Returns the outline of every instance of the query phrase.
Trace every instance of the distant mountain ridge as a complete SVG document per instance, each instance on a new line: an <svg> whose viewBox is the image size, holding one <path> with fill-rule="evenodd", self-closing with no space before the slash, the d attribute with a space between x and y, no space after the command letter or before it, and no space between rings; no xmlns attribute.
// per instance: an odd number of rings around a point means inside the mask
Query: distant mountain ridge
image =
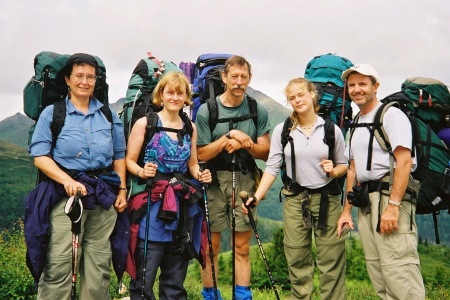
<svg viewBox="0 0 450 300"><path fill-rule="evenodd" d="M0 122L0 140L4 140L14 144L20 147L26 148L28 144L28 140L30 128L35 122L23 114L18 112L18 113L5 119ZM283 106L263 93L257 90L255 90L249 87L247 93L265 106L269 112L269 118L271 122L272 128L279 123L283 121L289 115L291 110L288 108ZM122 109L124 101L124 97L114 103L110 103L110 107L119 113Z"/></svg>
<svg viewBox="0 0 450 300"><path fill-rule="evenodd" d="M23 148L26 148L28 144L28 139L30 128L34 123L34 121L21 113L18 112L14 115L5 119L0 122L0 140L4 140L14 144Z"/></svg>

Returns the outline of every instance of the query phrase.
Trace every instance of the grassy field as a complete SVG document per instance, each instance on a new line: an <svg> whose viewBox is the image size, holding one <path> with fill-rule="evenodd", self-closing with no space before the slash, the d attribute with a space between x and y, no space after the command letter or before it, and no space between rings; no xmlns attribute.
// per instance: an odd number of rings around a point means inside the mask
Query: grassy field
<svg viewBox="0 0 450 300"><path fill-rule="evenodd" d="M0 234L0 273L0 299L35 299L32 277L25 265L25 246L23 236L23 228L19 221L14 228L13 232L4 230ZM426 286L427 300L450 299L450 255L450 247L422 244L419 248L422 272ZM370 283L367 279L356 280L347 275L347 299L378 299ZM201 287L199 264L193 261L189 266L188 274L185 284L190 300L201 300ZM224 299L231 299L231 278L224 278L225 271L219 277L219 285ZM253 288L253 300L259 300L276 299L272 289L264 289L260 290ZM353 249L347 252L347 256L361 256L360 250L360 242L356 239L347 239L347 250ZM114 299L121 299L127 297L127 293L120 296L117 292L118 282L113 272L110 288L110 293ZM361 257L351 261L352 266L351 271L357 270L361 273L365 273L365 266ZM253 245L250 256L252 264L261 260L261 256L257 247ZM312 299L320 299L319 294L318 271L314 279L314 293ZM282 290L278 285L277 288L281 299L289 299L289 290ZM231 252L222 253L222 261L229 261ZM272 244L263 244L264 250L268 253ZM125 274L124 281L128 287L129 277ZM269 259L269 266L273 263ZM158 284L156 281L155 290ZM275 280L277 285L277 277Z"/></svg>

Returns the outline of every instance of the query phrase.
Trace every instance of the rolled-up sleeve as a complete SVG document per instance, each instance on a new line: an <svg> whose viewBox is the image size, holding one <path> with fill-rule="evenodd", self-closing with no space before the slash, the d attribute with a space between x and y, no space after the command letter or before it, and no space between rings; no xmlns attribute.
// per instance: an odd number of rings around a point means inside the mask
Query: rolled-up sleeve
<svg viewBox="0 0 450 300"><path fill-rule="evenodd" d="M37 122L35 127L30 145L28 147L28 151L32 157L45 156L51 155L52 147L52 135L50 127L52 121L53 115L53 104L44 109L39 118Z"/></svg>
<svg viewBox="0 0 450 300"><path fill-rule="evenodd" d="M114 154L113 158L117 160L118 159L122 159L125 157L126 145L124 133L124 128L123 124L117 115L114 111L112 111L113 119L113 150Z"/></svg>

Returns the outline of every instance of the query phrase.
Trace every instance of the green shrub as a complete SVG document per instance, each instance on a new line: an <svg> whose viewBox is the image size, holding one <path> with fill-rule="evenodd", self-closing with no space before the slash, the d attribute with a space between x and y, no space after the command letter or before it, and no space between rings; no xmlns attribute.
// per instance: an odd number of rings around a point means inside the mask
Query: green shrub
<svg viewBox="0 0 450 300"><path fill-rule="evenodd" d="M36 299L33 279L26 266L25 259L26 249L24 239L23 225L20 221L15 223L11 230L3 230L0 234L0 292L0 299ZM428 300L441 299L450 299L450 283L448 279L450 275L450 250L444 246L431 245L426 243L419 246L419 250L421 261L421 270L426 286L426 294ZM347 299L368 299L378 299L368 279L361 244L357 237L352 236L346 240L347 268L346 280L347 284ZM287 267L282 243L283 239L282 229L276 229L273 233L272 243L263 244L265 254L281 299L285 299L289 297L290 284L288 278ZM252 271L252 287L254 300L262 300L275 298L267 272L259 250L258 246L252 246L250 256ZM224 299L231 299L231 251L219 255L219 285ZM200 268L198 262L191 262L185 284L189 300L202 300L201 294L202 286L200 278ZM119 295L117 278L112 270L110 292L113 299L119 299L129 295L129 291ZM317 269L314 278L314 290L312 299L320 299L320 290ZM128 290L130 278L126 273L123 279ZM158 278L153 289L157 295L158 284Z"/></svg>
<svg viewBox="0 0 450 300"><path fill-rule="evenodd" d="M35 292L34 285L34 281L26 266L25 257L26 251L23 230L23 224L21 222L14 224L12 231L3 230L0 235L0 299L32 299Z"/></svg>

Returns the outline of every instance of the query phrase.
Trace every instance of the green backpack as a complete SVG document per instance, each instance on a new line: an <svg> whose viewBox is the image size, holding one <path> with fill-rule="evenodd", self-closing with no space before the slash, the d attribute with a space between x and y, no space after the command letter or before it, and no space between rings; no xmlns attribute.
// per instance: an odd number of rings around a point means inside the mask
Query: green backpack
<svg viewBox="0 0 450 300"><path fill-rule="evenodd" d="M417 117L426 123L430 125L435 132L444 127L445 123L445 118L450 112L450 93L448 87L443 83L435 79L423 77L413 77L405 80L400 89L406 94L410 101L407 105L408 110L414 112Z"/></svg>
<svg viewBox="0 0 450 300"><path fill-rule="evenodd" d="M345 138L350 123L352 119L352 108L349 100L349 96L346 90L346 83L341 79L342 72L353 66L353 64L349 59L329 53L327 54L316 56L308 62L305 70L304 77L315 84L317 93L317 97L320 106L319 113L324 119L329 118L340 127Z"/></svg>
<svg viewBox="0 0 450 300"><path fill-rule="evenodd" d="M163 61L156 58L148 51L148 57L141 59L135 68L129 81L124 104L120 117L124 125L125 131L125 138L128 140L129 135L134 124L137 120L145 116L147 113L161 110L161 107L158 107L152 103L152 93L162 75L172 71L179 72L184 72L171 61Z"/></svg>

